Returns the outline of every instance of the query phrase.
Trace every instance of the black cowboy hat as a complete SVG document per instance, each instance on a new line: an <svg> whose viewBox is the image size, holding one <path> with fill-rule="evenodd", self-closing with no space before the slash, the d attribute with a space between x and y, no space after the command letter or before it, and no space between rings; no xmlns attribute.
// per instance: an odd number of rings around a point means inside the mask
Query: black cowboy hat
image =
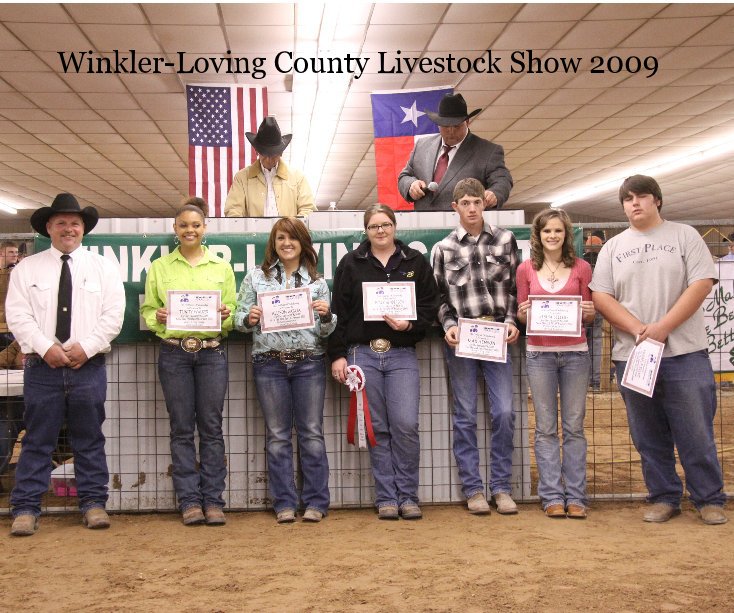
<svg viewBox="0 0 734 613"><path fill-rule="evenodd" d="M441 100L439 105L438 114L427 110L426 113L433 122L440 126L455 126L460 124L481 112L482 109L476 109L470 114L468 114L467 104L461 94L446 94Z"/></svg>
<svg viewBox="0 0 734 613"><path fill-rule="evenodd" d="M84 225L84 235L90 232L97 224L99 217L97 210L93 207L89 207L81 208L75 196L69 193L60 193L54 199L51 206L43 207L34 211L30 219L31 225L35 231L44 236L49 237L46 225L52 216L58 214L71 213L81 215Z"/></svg>
<svg viewBox="0 0 734 613"><path fill-rule="evenodd" d="M263 120L258 129L257 134L250 132L245 133L246 138L260 155L267 156L276 156L281 155L292 139L292 135L288 134L282 137L281 132L275 117L267 116Z"/></svg>

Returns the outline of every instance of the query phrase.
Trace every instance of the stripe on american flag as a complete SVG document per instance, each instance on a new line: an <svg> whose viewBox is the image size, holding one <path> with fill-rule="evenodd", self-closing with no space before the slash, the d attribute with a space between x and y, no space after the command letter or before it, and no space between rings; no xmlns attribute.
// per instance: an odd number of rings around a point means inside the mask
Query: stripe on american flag
<svg viewBox="0 0 734 613"><path fill-rule="evenodd" d="M245 136L246 132L256 132L261 121L267 114L267 88L232 85L187 85L187 100L189 135L189 194L207 199L210 217L220 217L224 215L224 203L235 173L255 160L255 153Z"/></svg>

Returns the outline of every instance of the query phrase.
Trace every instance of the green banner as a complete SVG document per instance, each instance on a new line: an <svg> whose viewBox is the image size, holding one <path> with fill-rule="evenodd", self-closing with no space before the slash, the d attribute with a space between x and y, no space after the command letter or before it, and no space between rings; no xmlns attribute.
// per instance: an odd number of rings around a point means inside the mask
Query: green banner
<svg viewBox="0 0 734 613"><path fill-rule="evenodd" d="M83 242L85 247L117 263L124 281L127 301L123 329L115 342L126 343L151 341L156 338L146 328L139 316L139 307L143 299L146 275L152 261L171 252L175 247L173 234L140 235L136 234L92 234L85 237ZM245 276L246 272L261 263L269 233L219 234L211 233L206 235L206 243L210 250L229 262L233 267L238 288ZM319 259L319 269L331 288L334 272L339 262L344 255L358 246L365 236L362 231L326 230L312 230L311 234ZM450 232L446 229L399 230L398 239L425 254L429 261L433 247ZM517 239L522 259L529 257L529 227L509 227ZM574 231L574 242L578 254L583 253L583 233L579 226ZM35 240L35 253L51 246L49 239L39 236Z"/></svg>

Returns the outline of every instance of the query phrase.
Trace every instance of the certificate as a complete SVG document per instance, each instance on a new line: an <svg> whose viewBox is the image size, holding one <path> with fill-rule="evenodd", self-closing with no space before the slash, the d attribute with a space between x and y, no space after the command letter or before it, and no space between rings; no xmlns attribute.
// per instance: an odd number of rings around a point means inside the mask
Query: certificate
<svg viewBox="0 0 734 613"><path fill-rule="evenodd" d="M530 307L527 314L526 334L529 336L542 335L577 337L581 336L582 325L581 296L529 295Z"/></svg>
<svg viewBox="0 0 734 613"><path fill-rule="evenodd" d="M627 361L621 384L627 388L647 396L652 397L665 344L652 339L646 339L634 348Z"/></svg>
<svg viewBox="0 0 734 613"><path fill-rule="evenodd" d="M221 315L219 310L221 303L221 290L200 290L196 291L182 290L167 290L167 307L169 312L166 327L171 330L203 332L208 331L221 331Z"/></svg>
<svg viewBox="0 0 734 613"><path fill-rule="evenodd" d="M459 343L455 352L456 356L495 362L507 362L507 336L508 324L500 322L493 322L475 319L459 318L458 323L458 331Z"/></svg>
<svg viewBox="0 0 734 613"><path fill-rule="evenodd" d="M415 288L415 284L411 282L407 283L394 282L390 283L376 282L362 282L364 321L381 321L386 314L400 320L417 320L417 315Z"/></svg>
<svg viewBox="0 0 734 613"><path fill-rule="evenodd" d="M258 305L262 310L260 325L262 333L276 332L312 328L315 323L310 287L262 292L258 294Z"/></svg>

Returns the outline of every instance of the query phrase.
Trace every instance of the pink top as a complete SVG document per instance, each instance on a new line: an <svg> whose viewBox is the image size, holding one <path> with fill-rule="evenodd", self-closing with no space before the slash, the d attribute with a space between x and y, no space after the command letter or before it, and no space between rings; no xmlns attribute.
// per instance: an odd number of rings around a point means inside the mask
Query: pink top
<svg viewBox="0 0 734 613"><path fill-rule="evenodd" d="M518 304L527 300L529 295L551 295L556 296L565 295L569 296L580 295L584 301L591 301L591 293L589 286L592 276L592 269L588 262L577 257L567 282L556 292L550 292L543 288L539 281L537 272L532 268L532 260L528 259L522 262L517 269L516 279ZM586 343L585 327L582 326L581 335L577 337L545 336L527 336L528 347L569 347Z"/></svg>

